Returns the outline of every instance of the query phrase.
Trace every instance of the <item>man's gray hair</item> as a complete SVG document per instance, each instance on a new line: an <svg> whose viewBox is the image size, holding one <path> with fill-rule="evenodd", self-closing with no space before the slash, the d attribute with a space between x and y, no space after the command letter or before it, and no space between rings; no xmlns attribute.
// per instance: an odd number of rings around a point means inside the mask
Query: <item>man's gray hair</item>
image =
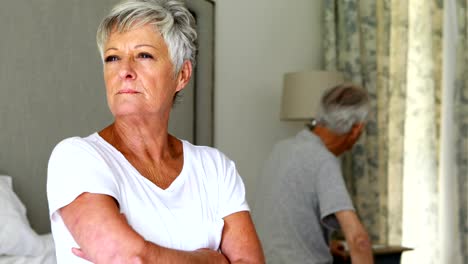
<svg viewBox="0 0 468 264"><path fill-rule="evenodd" d="M177 75L181 68L184 61L189 59L193 66L195 66L196 45L197 33L195 29L195 20L193 16L185 6L183 2L176 0L128 0L120 2L111 11L102 21L97 30L97 43L101 57L104 62L104 46L107 41L110 34L115 30L120 33L149 23L154 25L156 32L160 32L168 47L169 52L174 68L174 74Z"/></svg>
<svg viewBox="0 0 468 264"><path fill-rule="evenodd" d="M326 91L321 98L321 103L317 123L325 126L334 132L340 134L344 134L350 131L354 124L362 123L366 120L370 107L368 94L364 89L355 85L349 83L345 83L332 88Z"/></svg>

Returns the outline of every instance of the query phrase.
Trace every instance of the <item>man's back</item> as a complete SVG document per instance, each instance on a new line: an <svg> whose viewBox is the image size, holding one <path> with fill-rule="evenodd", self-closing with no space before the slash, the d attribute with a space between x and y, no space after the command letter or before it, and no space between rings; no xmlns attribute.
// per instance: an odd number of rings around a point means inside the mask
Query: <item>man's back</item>
<svg viewBox="0 0 468 264"><path fill-rule="evenodd" d="M328 151L320 139L309 130L303 130L295 137L279 142L274 148L269 158L266 162L262 175L257 184L256 201L253 211L253 218L263 246L268 263L332 263L332 257L329 252L328 239L329 228L339 228L334 213L341 210L354 210L342 178L339 163L335 156Z"/></svg>

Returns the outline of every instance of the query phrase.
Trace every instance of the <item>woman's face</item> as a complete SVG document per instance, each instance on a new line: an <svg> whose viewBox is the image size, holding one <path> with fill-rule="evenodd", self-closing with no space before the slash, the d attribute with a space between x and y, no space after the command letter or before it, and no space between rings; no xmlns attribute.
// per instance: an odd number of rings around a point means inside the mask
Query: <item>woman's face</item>
<svg viewBox="0 0 468 264"><path fill-rule="evenodd" d="M121 33L115 32L111 33L104 47L104 77L106 88L108 104L112 113L116 117L128 115L140 115L155 114L168 118L172 106L174 94L184 88L190 78L191 72L191 66L190 62L185 62L180 73L175 78L173 66L166 43L160 34L150 24Z"/></svg>

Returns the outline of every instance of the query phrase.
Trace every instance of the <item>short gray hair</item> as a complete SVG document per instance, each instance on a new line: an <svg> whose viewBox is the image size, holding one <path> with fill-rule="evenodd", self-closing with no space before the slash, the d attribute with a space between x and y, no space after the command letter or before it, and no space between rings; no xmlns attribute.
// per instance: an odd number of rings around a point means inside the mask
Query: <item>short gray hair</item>
<svg viewBox="0 0 468 264"><path fill-rule="evenodd" d="M196 45L197 33L195 29L195 20L193 16L185 6L183 2L176 0L127 0L121 2L115 6L107 16L103 19L98 28L96 38L99 51L103 60L104 46L113 30L117 30L117 32L125 32L133 28L145 25L149 23L153 25L160 32L168 47L169 52L174 68L174 74L177 75L181 68L184 61L188 60L195 66Z"/></svg>
<svg viewBox="0 0 468 264"><path fill-rule="evenodd" d="M328 90L323 94L317 122L320 124L325 126L334 132L340 134L344 134L350 131L353 125L356 124L365 122L370 108L369 98L367 92L362 88L349 83L344 83Z"/></svg>

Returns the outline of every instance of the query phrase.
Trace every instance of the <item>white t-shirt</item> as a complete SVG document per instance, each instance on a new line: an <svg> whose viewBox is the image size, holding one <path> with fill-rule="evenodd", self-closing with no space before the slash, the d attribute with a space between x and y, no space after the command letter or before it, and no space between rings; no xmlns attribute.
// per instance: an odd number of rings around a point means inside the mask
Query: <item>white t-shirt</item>
<svg viewBox="0 0 468 264"><path fill-rule="evenodd" d="M58 209L67 205L84 192L104 194L114 197L120 205L120 212L124 214L132 228L147 240L165 247L182 250L195 250L201 248L219 249L224 222L223 218L235 212L250 210L245 198L245 189L241 178L237 172L234 162L230 160L221 152L213 148L202 146L195 146L182 139L184 163L181 173L167 189L163 190L144 177L130 164L120 152L96 133L85 138L75 137L63 140L55 147L49 160L47 186L47 193L50 213L52 232L55 241L58 263L89 263L71 254L71 247L79 247L64 224Z"/></svg>

